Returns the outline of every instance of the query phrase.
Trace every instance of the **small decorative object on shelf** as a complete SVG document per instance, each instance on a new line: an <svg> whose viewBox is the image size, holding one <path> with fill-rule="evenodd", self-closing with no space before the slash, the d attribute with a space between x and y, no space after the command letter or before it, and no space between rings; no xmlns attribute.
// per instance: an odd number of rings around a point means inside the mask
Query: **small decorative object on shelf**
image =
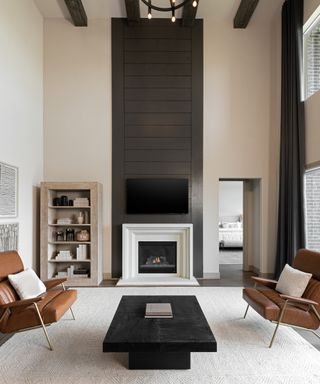
<svg viewBox="0 0 320 384"><path fill-rule="evenodd" d="M64 241L64 231L57 231L56 234L56 240L57 242L62 241Z"/></svg>
<svg viewBox="0 0 320 384"><path fill-rule="evenodd" d="M56 261L65 261L72 260L73 258L73 257L72 253L68 250L61 250L61 252L60 250L55 258Z"/></svg>
<svg viewBox="0 0 320 384"><path fill-rule="evenodd" d="M90 235L88 230L82 230L77 232L76 237L77 241L86 241L86 242L90 241Z"/></svg>
<svg viewBox="0 0 320 384"><path fill-rule="evenodd" d="M77 220L78 224L83 224L84 222L84 214L81 210L79 213L79 217L78 215Z"/></svg>
<svg viewBox="0 0 320 384"><path fill-rule="evenodd" d="M57 224L62 225L68 225L72 224L72 219L70 218L61 218L57 219Z"/></svg>
<svg viewBox="0 0 320 384"><path fill-rule="evenodd" d="M79 277L89 277L89 270L86 268L78 268L73 271L74 276Z"/></svg>
<svg viewBox="0 0 320 384"><path fill-rule="evenodd" d="M68 206L69 204L68 200L68 196L63 195L63 197L62 195L60 199L61 203L61 206Z"/></svg>
<svg viewBox="0 0 320 384"><path fill-rule="evenodd" d="M74 236L75 234L74 229L70 228L67 228L66 231L66 241L74 241Z"/></svg>
<svg viewBox="0 0 320 384"><path fill-rule="evenodd" d="M53 206L60 206L61 205L61 201L59 197L55 197L53 200Z"/></svg>
<svg viewBox="0 0 320 384"><path fill-rule="evenodd" d="M87 260L87 246L86 244L82 244L78 246L76 250L76 259L79 260Z"/></svg>
<svg viewBox="0 0 320 384"><path fill-rule="evenodd" d="M87 198L75 198L74 202L74 206L77 207L85 207L89 206L89 199Z"/></svg>
<svg viewBox="0 0 320 384"><path fill-rule="evenodd" d="M74 265L70 265L65 271L58 271L56 277L66 277L73 278L71 277L84 278L88 278L89 276L89 270L85 268L81 268L81 267L76 269Z"/></svg>

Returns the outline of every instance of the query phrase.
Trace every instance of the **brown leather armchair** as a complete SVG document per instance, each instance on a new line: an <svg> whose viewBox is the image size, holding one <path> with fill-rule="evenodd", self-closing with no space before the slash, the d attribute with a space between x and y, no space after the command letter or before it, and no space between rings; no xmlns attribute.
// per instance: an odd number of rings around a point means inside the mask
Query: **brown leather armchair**
<svg viewBox="0 0 320 384"><path fill-rule="evenodd" d="M258 277L252 277L255 282L254 288L243 288L243 298L248 303L244 318L246 317L250 305L262 317L277 324L273 334L269 347L271 348L279 326L282 325L300 328L310 331L320 338L319 334L314 331L320 327L320 316L319 312L320 298L320 253L304 249L300 249L297 253L293 263L293 267L313 275L302 297L298 298L281 294L275 290L277 280L271 280Z"/></svg>
<svg viewBox="0 0 320 384"><path fill-rule="evenodd" d="M66 311L70 309L73 319L75 319L71 306L75 301L77 297L77 290L66 290L64 286L65 279L53 279L48 281L44 281L47 291L43 294L34 298L24 300L20 300L16 292L8 280L8 275L17 273L23 271L24 267L21 259L18 253L14 251L0 252L0 332L5 333L12 333L26 330L34 328L42 327L48 342L50 350L53 350L45 326L58 321L64 315ZM62 288L58 288L59 284Z"/></svg>

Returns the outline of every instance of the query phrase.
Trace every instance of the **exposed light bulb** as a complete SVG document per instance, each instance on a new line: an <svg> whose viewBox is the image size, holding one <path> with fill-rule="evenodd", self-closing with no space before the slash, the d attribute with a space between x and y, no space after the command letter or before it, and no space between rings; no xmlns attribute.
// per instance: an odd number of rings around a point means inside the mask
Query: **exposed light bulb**
<svg viewBox="0 0 320 384"><path fill-rule="evenodd" d="M147 16L150 21L152 19L152 15L150 11L149 10L148 16Z"/></svg>
<svg viewBox="0 0 320 384"><path fill-rule="evenodd" d="M193 7L197 7L197 2L198 1L194 0L192 4Z"/></svg>
<svg viewBox="0 0 320 384"><path fill-rule="evenodd" d="M175 12L175 10L172 6L172 16L171 21L174 22L176 21Z"/></svg>

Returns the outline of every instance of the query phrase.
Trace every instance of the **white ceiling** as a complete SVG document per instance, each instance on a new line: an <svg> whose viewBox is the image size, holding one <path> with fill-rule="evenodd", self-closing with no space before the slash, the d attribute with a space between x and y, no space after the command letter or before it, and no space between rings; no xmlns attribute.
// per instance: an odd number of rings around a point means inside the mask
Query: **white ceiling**
<svg viewBox="0 0 320 384"><path fill-rule="evenodd" d="M236 12L241 0L200 0L197 17L217 21L228 20L232 20ZM126 17L125 0L82 0L88 19L97 19L115 17ZM33 0L44 18L71 18L66 7L64 0ZM275 15L280 9L280 7L284 0L260 0L256 10L251 21L253 23L267 23L271 21ZM162 6L167 6L170 0L152 0L154 4ZM140 2L141 17L147 17L147 9L145 5ZM169 17L167 13L153 11L153 17ZM178 18L181 13L177 13Z"/></svg>

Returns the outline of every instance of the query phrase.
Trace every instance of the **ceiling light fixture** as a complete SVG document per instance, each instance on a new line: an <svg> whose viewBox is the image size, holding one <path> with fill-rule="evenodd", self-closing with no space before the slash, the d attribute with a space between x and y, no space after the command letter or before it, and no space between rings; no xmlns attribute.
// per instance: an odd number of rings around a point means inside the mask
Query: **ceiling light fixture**
<svg viewBox="0 0 320 384"><path fill-rule="evenodd" d="M148 8L148 17L149 21L152 17L151 9L162 12L171 12L172 14L171 21L174 22L176 21L175 12L178 9L182 7L188 3L192 3L193 8L198 6L198 1L194 0L183 0L179 2L177 1L179 0L170 0L170 7L162 7L152 4L152 0L141 0Z"/></svg>
<svg viewBox="0 0 320 384"><path fill-rule="evenodd" d="M151 7L151 0L148 0L148 19L150 20L152 18Z"/></svg>

